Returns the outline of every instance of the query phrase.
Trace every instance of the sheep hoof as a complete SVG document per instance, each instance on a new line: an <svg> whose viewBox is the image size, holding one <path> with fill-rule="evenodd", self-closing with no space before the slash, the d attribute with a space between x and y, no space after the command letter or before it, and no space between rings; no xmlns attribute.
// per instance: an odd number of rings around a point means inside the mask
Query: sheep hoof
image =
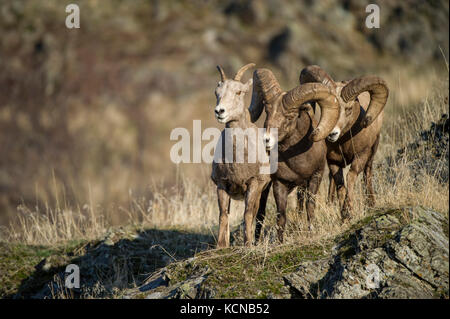
<svg viewBox="0 0 450 319"><path fill-rule="evenodd" d="M219 242L216 247L218 249L222 248L226 248L229 247L229 244L223 242Z"/></svg>

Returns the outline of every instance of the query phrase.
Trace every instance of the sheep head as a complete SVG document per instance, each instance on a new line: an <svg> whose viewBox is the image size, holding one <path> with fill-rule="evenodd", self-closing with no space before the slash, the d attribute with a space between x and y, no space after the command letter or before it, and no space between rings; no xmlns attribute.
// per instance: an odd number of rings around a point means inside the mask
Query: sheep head
<svg viewBox="0 0 450 319"><path fill-rule="evenodd" d="M247 93L252 85L253 80L251 79L245 83L241 83L241 79L246 70L255 66L254 62L241 67L233 79L229 79L221 67L217 65L221 78L215 90L216 99L217 99L215 110L214 110L217 121L221 123L226 123L241 119L245 110L244 99L245 93Z"/></svg>
<svg viewBox="0 0 450 319"><path fill-rule="evenodd" d="M370 100L365 115L359 124L362 128L366 128L376 119L383 109L387 100L389 92L387 85L381 78L374 76L366 76L355 79L351 81L341 82L335 82L323 69L316 65L305 67L301 72L299 80L301 85L306 83L317 82L325 85L337 95L340 108L339 118L335 126L327 138L331 142L335 142L343 135L350 130L359 118L362 100Z"/></svg>
<svg viewBox="0 0 450 319"><path fill-rule="evenodd" d="M252 100L250 112L258 118L264 106L267 115L265 123L266 132L265 137L266 148L270 149L276 144L270 130L274 128L278 129L278 141L282 142L291 131L296 129L298 115L300 110L305 107L307 102L317 102L321 108L322 114L319 124L313 131L309 137L314 142L319 141L326 138L335 125L339 115L339 107L336 98L329 88L322 84L316 83L312 83L294 88L288 92L283 92L275 77L271 71L266 69L259 69L254 72L253 79L254 82Z"/></svg>

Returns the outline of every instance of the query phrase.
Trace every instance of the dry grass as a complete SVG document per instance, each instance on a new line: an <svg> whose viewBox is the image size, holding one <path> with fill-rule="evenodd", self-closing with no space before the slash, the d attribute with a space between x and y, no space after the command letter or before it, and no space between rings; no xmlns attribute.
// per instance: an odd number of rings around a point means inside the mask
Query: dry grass
<svg viewBox="0 0 450 319"><path fill-rule="evenodd" d="M4 228L2 234L4 240L20 241L25 243L52 245L75 239L94 239L102 235L114 219L114 215L126 216L127 223L148 227L166 228L181 227L192 230L205 232L215 235L217 231L218 212L215 188L209 177L209 168L205 168L196 180L184 177L180 170L177 175L174 188L166 189L163 184L154 183L150 188L151 197L137 196L130 191L128 207L121 206L106 210L92 202L81 207L73 207L57 196L57 208L46 207L45 211L22 206L18 209L18 217L8 228ZM413 177L408 161L402 160L388 168L386 157L395 155L397 150L416 138L420 131L429 127L430 123L439 119L442 113L448 112L445 92L448 82L441 82L440 86L416 106L408 108L404 105L393 110L387 109L380 147L375 160L374 184L377 194L376 207L391 208L408 205L419 205L431 208L448 214L448 184L442 184L435 177L424 172ZM306 228L305 215L296 213L296 196L293 192L289 198L286 244L299 243L307 244L320 242L345 230L349 224L341 225L337 204L330 205L326 203L328 181L325 177L317 197L315 231L311 233ZM272 193L269 198L265 228L266 237L260 245L265 246L274 244L275 206ZM354 219L358 220L366 216L368 210L365 204L364 192L360 181L356 186ZM235 202L232 207L231 224L237 227L242 221L243 202ZM242 245L242 227L235 234L235 245ZM443 158L441 162L436 162L436 172L446 164Z"/></svg>
<svg viewBox="0 0 450 319"><path fill-rule="evenodd" d="M90 199L101 207L106 219L116 225L128 222L128 216L117 209L130 204L129 190L133 190L133 197L151 197L150 176L158 181L164 178L165 186L174 186L176 168L169 158L170 143L168 137L174 127L192 128L192 119L202 120L202 127L221 127L214 119L211 108L215 102L213 91L219 77L214 66L221 64L230 75L244 64L250 62L272 69L284 88L289 89L297 84L299 71L307 64L319 64L340 80L363 74L374 73L386 79L392 92L387 111L388 116L417 104L431 93L434 82L445 70L447 64L440 63L439 58L423 59L442 46L443 56L448 56L448 43L435 36L448 33L439 14L433 14L433 41L424 50L392 51L392 38L387 36L380 49L354 24L365 20L364 11L357 7L348 12L341 11L345 0L332 1L324 5L314 5L314 12L309 3L289 0L266 7L267 20L249 19L247 10L241 13L225 14L230 1L156 1L157 5L148 1L120 2L78 1L83 18L82 28L68 32L61 24L65 19L64 3L50 1L40 4L24 0L2 1L0 24L0 145L4 155L0 158L0 225L7 225L21 203L41 211L58 206L56 198L72 207L89 205ZM397 34L398 23L407 31L422 18L429 19L427 11L395 2L383 6L387 17L400 4L410 21L397 21L395 15L376 32ZM286 22L293 31L282 56L274 60L270 58L271 42L286 26ZM201 186L207 178L198 179L200 165L191 165L182 169L185 176L194 179ZM410 30L403 35L412 44L419 43ZM442 1L437 2L443 7L437 13L444 12L448 6Z"/></svg>
<svg viewBox="0 0 450 319"><path fill-rule="evenodd" d="M0 66L3 71L0 75L0 145L4 155L0 159L0 245L26 246L27 250L39 252L17 279L29 276L42 256L40 251L65 245L74 240L89 241L103 238L110 228L127 225L134 229L181 229L197 236L171 235L165 240L155 239L161 249L173 252L175 246L190 251L183 243L189 240L199 242L207 237L208 246L217 233L218 211L215 187L210 178L210 164L183 164L178 167L170 161L170 131L176 127L185 127L192 133L192 119L202 120L202 127L223 127L214 120L212 108L215 102L213 91L217 81L216 65L221 64L230 73L248 61L273 69L283 88L290 89L297 84L299 71L307 63L321 64L339 80L361 74L374 73L384 78L389 84L390 92L379 149L375 160L374 181L378 208L423 205L448 214L448 184L441 184L436 177L448 162L437 160L435 172L412 172L408 159L389 165L385 158L396 155L398 149L415 140L421 131L448 112L448 63L445 58L448 45L436 41L428 51L442 45L443 62L422 60L419 53L408 58L384 48L380 52L356 30L347 33L348 23L326 25L327 32L311 32L323 27L323 19L310 18L292 20L293 39L303 39L307 46L291 41L280 60L274 61L267 57L268 45L285 25L284 12L291 13L289 9L272 12L264 24L243 24L221 12L225 5L207 2L200 10L187 1L160 1L161 5L155 6L147 2L105 4L80 0L83 28L70 34L59 24L67 16L59 3L47 2L43 5L18 0L5 5L0 15ZM317 197L315 232L307 231L305 215L296 213L296 193L289 196L286 243L280 247L275 240L276 209L272 193L269 198L263 241L251 249L242 247L243 202L232 202L231 221L234 239L232 251L238 261L249 254L266 255L273 251L287 250L294 245L325 245L328 239L346 230L350 224L340 225L338 205L326 203L328 181L325 177ZM129 285L130 270L125 265L93 289L92 295L99 295L105 286L122 287ZM356 185L354 222L369 214L360 180ZM52 291L53 297L72 298L58 282ZM301 2L288 0L281 6L303 12ZM335 17L332 9L325 7L323 17ZM9 265L14 274L20 268L13 259ZM255 269L264 269L265 256L255 265Z"/></svg>

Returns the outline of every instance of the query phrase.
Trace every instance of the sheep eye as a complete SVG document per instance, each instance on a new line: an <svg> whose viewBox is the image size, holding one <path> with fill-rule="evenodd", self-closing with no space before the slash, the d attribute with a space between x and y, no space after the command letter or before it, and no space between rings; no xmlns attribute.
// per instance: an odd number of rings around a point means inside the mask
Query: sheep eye
<svg viewBox="0 0 450 319"><path fill-rule="evenodd" d="M235 94L237 95L241 95L242 91L239 91Z"/></svg>
<svg viewBox="0 0 450 319"><path fill-rule="evenodd" d="M352 113L352 108L346 108L345 111L346 115L348 115Z"/></svg>

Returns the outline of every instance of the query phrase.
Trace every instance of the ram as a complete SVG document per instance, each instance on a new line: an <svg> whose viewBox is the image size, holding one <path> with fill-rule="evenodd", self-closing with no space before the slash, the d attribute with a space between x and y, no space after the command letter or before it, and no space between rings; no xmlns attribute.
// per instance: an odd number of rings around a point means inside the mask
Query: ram
<svg viewBox="0 0 450 319"><path fill-rule="evenodd" d="M338 194L341 211L342 220L350 219L353 207L354 191L354 185L359 174L364 171L364 182L369 206L374 206L375 198L372 182L372 164L378 147L383 117L383 110L388 98L389 90L385 81L377 76L363 76L350 81L336 82L321 68L316 65L305 67L301 72L299 80L301 85L312 82L318 82L324 84L338 97L340 112L337 123L327 138L327 161L330 171L329 176L330 182L328 196L330 202L334 200L336 188ZM347 188L345 188L343 170L347 165L351 165L347 175Z"/></svg>
<svg viewBox="0 0 450 319"><path fill-rule="evenodd" d="M236 160L238 156L243 156L244 160L252 152L249 146L254 145L254 150L265 152L265 147L261 138L248 138L246 142L239 143L237 139L223 131L216 147L215 158L212 164L212 172L211 177L217 187L218 204L220 213L219 224L218 247L226 247L230 245L229 216L231 198L239 200L245 198L244 224L245 222L244 242L246 246L250 246L254 238L258 239L261 228L260 222L255 225L257 215L263 214L271 184L270 174L261 174L261 166L266 165L257 158L254 163L249 160L245 162L240 162ZM251 63L242 67L233 79L228 79L222 68L218 66L221 78L215 91L217 101L215 109L215 116L218 121L225 124L226 129L234 129L238 131L257 131L258 127L251 121L249 110L245 107L244 100L245 93L249 92L253 79L245 83L241 83L241 78L245 71L256 65ZM232 151L233 158L227 160L227 145ZM243 147L243 152L239 152L239 147ZM217 154L222 151L219 158ZM253 235L256 228L256 236Z"/></svg>
<svg viewBox="0 0 450 319"><path fill-rule="evenodd" d="M335 126L339 116L339 105L333 92L326 86L320 83L311 83L296 87L288 92L283 92L275 77L269 69L259 69L254 72L253 81L253 95L250 110L253 119L258 119L264 108L267 116L264 126L266 128L265 137L266 148L271 151L278 142L278 168L272 176L273 184L273 191L277 207L277 221L279 242L283 242L283 234L286 222L286 208L288 194L297 187L301 188L298 208L303 209L304 199L302 194L306 194L306 209L309 229L313 228L312 222L314 217L315 202L314 198L319 188L325 167L327 147L324 140ZM322 112L319 123L315 120L311 105L307 102L318 102ZM272 132L275 128L278 133L278 141Z"/></svg>

